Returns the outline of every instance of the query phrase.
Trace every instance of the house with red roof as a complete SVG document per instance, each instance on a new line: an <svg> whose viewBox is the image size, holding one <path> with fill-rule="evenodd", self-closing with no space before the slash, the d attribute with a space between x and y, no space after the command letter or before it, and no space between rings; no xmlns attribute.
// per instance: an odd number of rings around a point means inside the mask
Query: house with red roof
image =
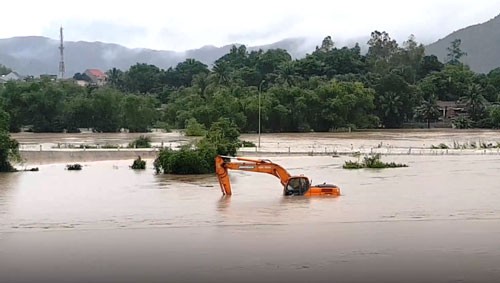
<svg viewBox="0 0 500 283"><path fill-rule="evenodd" d="M107 80L107 76L105 73L98 69L88 69L83 73L86 75L90 78L91 82L90 83L98 86L102 86L106 84Z"/></svg>

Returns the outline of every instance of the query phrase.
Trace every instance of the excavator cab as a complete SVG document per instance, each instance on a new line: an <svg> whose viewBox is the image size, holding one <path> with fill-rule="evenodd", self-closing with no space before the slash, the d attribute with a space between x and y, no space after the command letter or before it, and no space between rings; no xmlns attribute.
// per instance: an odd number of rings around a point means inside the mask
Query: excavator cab
<svg viewBox="0 0 500 283"><path fill-rule="evenodd" d="M293 177L290 177L290 178L284 188L284 195L292 195L296 196L303 195L310 189L310 182L308 178L304 176L297 176Z"/></svg>

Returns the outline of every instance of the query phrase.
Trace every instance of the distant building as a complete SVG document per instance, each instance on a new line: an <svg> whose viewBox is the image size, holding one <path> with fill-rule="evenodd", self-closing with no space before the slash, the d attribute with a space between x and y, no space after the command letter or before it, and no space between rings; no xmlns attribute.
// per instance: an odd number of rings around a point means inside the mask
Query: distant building
<svg viewBox="0 0 500 283"><path fill-rule="evenodd" d="M86 75L90 78L91 82L91 84L94 84L98 86L102 86L106 84L107 80L107 76L105 73L98 69L88 69L83 73Z"/></svg>
<svg viewBox="0 0 500 283"><path fill-rule="evenodd" d="M16 81L21 80L24 78L16 72L13 71L9 73L0 77L4 82L9 81Z"/></svg>
<svg viewBox="0 0 500 283"><path fill-rule="evenodd" d="M75 80L75 83L80 86L84 87L90 84L88 83L90 82L88 82L84 80Z"/></svg>
<svg viewBox="0 0 500 283"><path fill-rule="evenodd" d="M441 117L444 121L466 114L465 107L461 105L460 105L455 101L437 101L437 104L442 114Z"/></svg>

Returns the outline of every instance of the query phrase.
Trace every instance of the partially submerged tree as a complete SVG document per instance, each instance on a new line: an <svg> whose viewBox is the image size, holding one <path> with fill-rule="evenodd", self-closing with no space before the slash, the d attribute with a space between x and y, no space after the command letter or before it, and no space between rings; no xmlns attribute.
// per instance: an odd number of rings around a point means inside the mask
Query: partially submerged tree
<svg viewBox="0 0 500 283"><path fill-rule="evenodd" d="M241 144L239 140L239 131L236 125L228 119L221 118L217 122L213 123L211 127L202 140L195 144L191 144L183 146L178 150L173 150L169 148L162 149L154 162L154 166L157 173L162 172L166 174L204 174L214 172L214 160L217 155L235 155L237 150Z"/></svg>
<svg viewBox="0 0 500 283"><path fill-rule="evenodd" d="M10 135L8 131L9 117L7 113L0 108L0 172L13 172L17 170L12 166L11 161L20 161L20 155L18 149L20 144L15 140L10 138Z"/></svg>

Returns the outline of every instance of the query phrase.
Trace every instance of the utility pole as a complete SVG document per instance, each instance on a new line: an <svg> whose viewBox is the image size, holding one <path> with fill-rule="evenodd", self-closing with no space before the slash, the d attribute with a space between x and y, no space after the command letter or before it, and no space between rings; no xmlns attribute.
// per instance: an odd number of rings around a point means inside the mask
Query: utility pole
<svg viewBox="0 0 500 283"><path fill-rule="evenodd" d="M59 73L59 77L60 79L64 79L65 72L64 55L63 35L63 29L61 25L60 30L60 44L59 48L60 52Z"/></svg>

